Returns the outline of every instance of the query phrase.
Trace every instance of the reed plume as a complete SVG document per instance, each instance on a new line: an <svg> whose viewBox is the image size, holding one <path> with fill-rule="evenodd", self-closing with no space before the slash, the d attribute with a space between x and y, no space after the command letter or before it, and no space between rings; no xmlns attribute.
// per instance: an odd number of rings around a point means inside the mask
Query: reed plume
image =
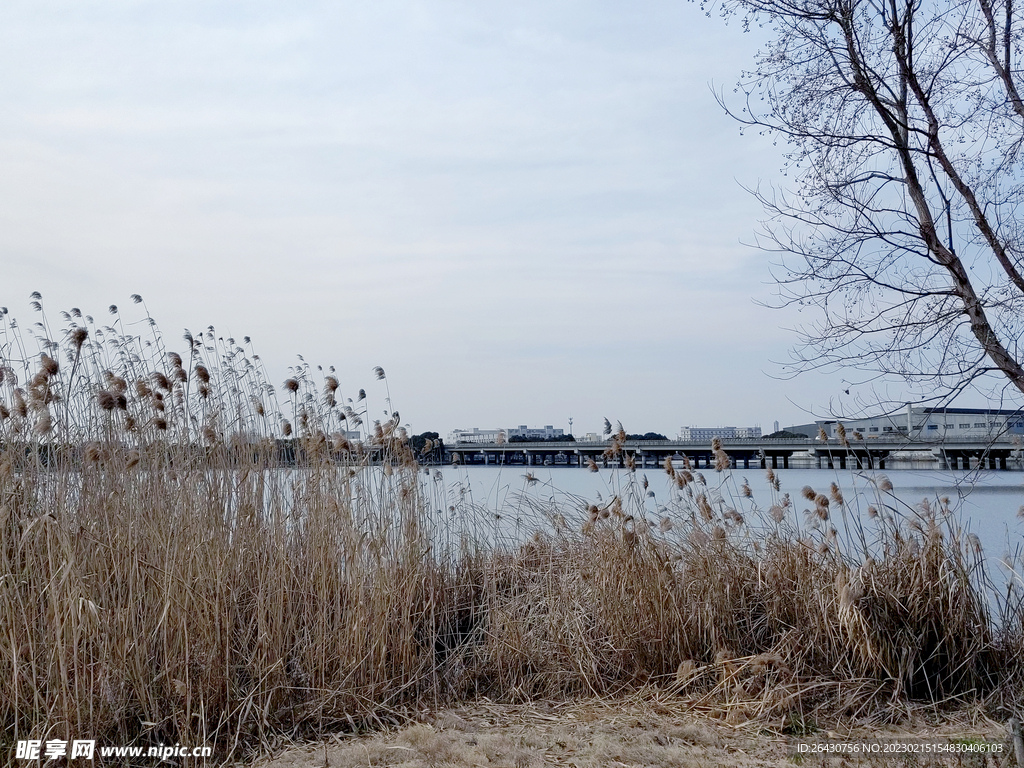
<svg viewBox="0 0 1024 768"><path fill-rule="evenodd" d="M372 419L364 407L323 401L341 388L335 375L315 384L311 366L293 368L283 388L288 418L256 355L209 331L187 339L186 355L170 354L156 326L146 341L120 331L122 319L115 307L114 327L99 328L75 309L68 312L62 343L30 352L1 311L0 408L0 660L7 659L10 683L0 691L0 724L9 741L92 733L119 744L212 744L225 762L288 738L387 725L422 710L482 697L517 700L662 689L709 712L772 723L850 710L865 718L886 718L900 702L986 695L1003 707L1019 699L1022 612L1013 599L992 603L981 540L956 526L947 503L901 508L886 477L876 476L876 506L868 508L867 553L842 518L860 499L832 484L827 495L804 488L814 526L804 526L775 472L766 471L770 503L758 504L759 489L733 481L720 441L710 485L686 457L656 483L629 472L614 475L612 494L599 503L561 495L529 471L513 506L486 507L421 468L397 412L374 424L371 439L344 434ZM619 423L612 440L623 450L627 436Z"/></svg>

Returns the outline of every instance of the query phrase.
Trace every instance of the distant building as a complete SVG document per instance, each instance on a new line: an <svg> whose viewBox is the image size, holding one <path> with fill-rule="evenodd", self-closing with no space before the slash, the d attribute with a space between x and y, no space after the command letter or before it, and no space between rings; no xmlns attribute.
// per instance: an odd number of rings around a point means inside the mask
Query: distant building
<svg viewBox="0 0 1024 768"><path fill-rule="evenodd" d="M837 424L842 423L849 438L856 430L866 439L890 437L899 434L922 440L940 440L945 437L992 438L1005 434L1024 434L1024 412L1016 410L956 408L928 408L908 405L905 409L886 415L856 419L832 420L820 420L812 424L787 427L788 431L817 438L820 428L830 438L837 438Z"/></svg>
<svg viewBox="0 0 1024 768"><path fill-rule="evenodd" d="M521 425L515 428L509 428L506 432L508 438L518 437L529 439L551 439L564 436L564 431L561 429L556 429L551 425L547 425L542 428L530 428L525 425Z"/></svg>
<svg viewBox="0 0 1024 768"><path fill-rule="evenodd" d="M450 432L446 440L446 444L451 445L458 443L493 443L497 441L499 434L503 434L504 430L498 429L484 429L474 428L470 430L457 429Z"/></svg>
<svg viewBox="0 0 1024 768"><path fill-rule="evenodd" d="M758 438L762 435L760 426L750 427L699 427L685 426L680 429L678 440L683 441L706 441L717 437L723 439L736 438L745 439Z"/></svg>
<svg viewBox="0 0 1024 768"><path fill-rule="evenodd" d="M456 429L449 433L445 444L453 445L457 443L496 443L500 434L508 442L514 437L529 439L551 439L564 437L564 431L547 424L544 428L531 428L526 425L521 425L514 428L502 429L498 428L492 429Z"/></svg>

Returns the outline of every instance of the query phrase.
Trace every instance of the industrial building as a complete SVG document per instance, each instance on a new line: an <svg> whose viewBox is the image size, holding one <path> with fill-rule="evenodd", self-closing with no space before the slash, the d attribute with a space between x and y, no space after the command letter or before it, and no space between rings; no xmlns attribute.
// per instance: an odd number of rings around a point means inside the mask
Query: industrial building
<svg viewBox="0 0 1024 768"><path fill-rule="evenodd" d="M957 408L929 408L908 405L905 409L878 416L863 418L819 420L813 423L786 427L787 431L817 438L821 429L830 438L837 438L837 425L842 423L849 438L856 431L865 439L884 437L893 437L895 432L916 440L936 441L946 438L993 438L1008 434L1024 434L1024 413L1020 410Z"/></svg>

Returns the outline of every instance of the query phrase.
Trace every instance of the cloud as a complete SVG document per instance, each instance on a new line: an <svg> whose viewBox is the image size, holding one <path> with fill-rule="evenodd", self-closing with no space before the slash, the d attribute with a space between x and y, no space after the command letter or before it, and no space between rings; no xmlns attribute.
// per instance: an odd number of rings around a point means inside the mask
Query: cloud
<svg viewBox="0 0 1024 768"><path fill-rule="evenodd" d="M644 429L673 430L683 421L746 422L775 415L781 393L761 373L786 347L775 316L750 301L766 295L767 262L739 241L751 239L759 209L739 187L775 173L781 155L763 136L742 137L713 100L708 82L732 83L759 42L679 2L477 4L442 0L418 3L212 2L10 3L0 10L0 168L0 246L11 265L2 302L16 310L31 290L41 290L51 306L105 307L139 291L170 336L209 323L251 336L272 369L282 372L296 354L346 368L357 389L376 363L407 377L404 411L440 430L486 418L499 400L514 422L551 422L572 396L580 399L577 414L623 397ZM751 383L744 396L691 375L697 360L704 369ZM640 382L675 393L671 407L635 397Z"/></svg>

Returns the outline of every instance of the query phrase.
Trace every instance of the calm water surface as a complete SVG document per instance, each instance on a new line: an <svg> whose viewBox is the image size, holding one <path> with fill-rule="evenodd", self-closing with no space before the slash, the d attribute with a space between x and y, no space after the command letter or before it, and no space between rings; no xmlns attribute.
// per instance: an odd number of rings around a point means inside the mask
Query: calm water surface
<svg viewBox="0 0 1024 768"><path fill-rule="evenodd" d="M575 513L582 522L586 505L609 500L614 494L630 500L656 522L670 508L674 496L679 494L663 470L647 469L631 473L622 469L601 469L598 473L571 467L473 466L431 468L428 480L431 502L439 515L464 515L470 508L489 524L489 539L523 539L547 523L544 509L558 509L569 518ZM969 471L897 469L881 471L793 469L774 470L780 481L780 494L789 493L797 511L810 505L799 495L805 485L828 495L830 483L838 484L851 510L867 525L867 506L878 505L878 497L869 478L885 475L893 485L893 496L887 500L907 515L925 498L933 504L947 496L960 524L980 537L987 558L1001 560L1024 543L1024 521L1016 515L1024 503L1024 471ZM735 469L728 473L701 470L710 489L715 489L732 506L742 511L750 509L750 500L741 496L740 488L745 479L753 492L753 501L766 510L774 501L764 469ZM528 471L537 479L532 483L525 478ZM645 491L641 483L646 476L649 488Z"/></svg>

